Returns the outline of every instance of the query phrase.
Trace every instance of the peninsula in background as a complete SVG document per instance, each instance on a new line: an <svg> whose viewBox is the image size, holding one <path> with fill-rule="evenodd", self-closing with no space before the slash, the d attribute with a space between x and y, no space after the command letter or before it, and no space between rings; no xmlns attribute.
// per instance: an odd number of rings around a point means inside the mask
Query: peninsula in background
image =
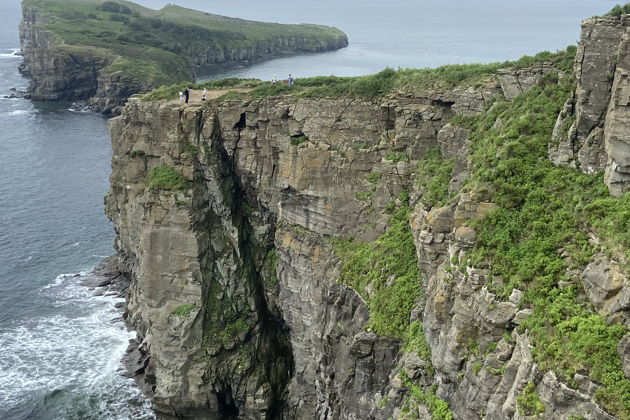
<svg viewBox="0 0 630 420"><path fill-rule="evenodd" d="M73 0L23 0L23 18L20 28L20 40L24 61L19 70L31 80L28 94L34 100L87 100L94 109L107 113L117 113L129 96L163 85L184 81L195 81L195 72L203 67L241 65L287 55L328 51L348 46L347 36L337 28L307 24L292 25L250 21L205 13L170 4L157 11L127 1Z"/></svg>

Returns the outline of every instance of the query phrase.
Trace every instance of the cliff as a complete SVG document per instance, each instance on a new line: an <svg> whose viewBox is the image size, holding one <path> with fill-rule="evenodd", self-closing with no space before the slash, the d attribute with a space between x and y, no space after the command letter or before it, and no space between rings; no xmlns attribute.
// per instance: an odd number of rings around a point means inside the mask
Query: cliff
<svg viewBox="0 0 630 420"><path fill-rule="evenodd" d="M121 268L131 279L127 318L141 336L134 373L152 396L157 411L167 418L318 418L381 419L394 418L485 419L566 418L606 419L630 417L630 293L628 263L630 244L627 187L623 180L610 182L620 171L627 129L624 120L624 55L619 56L609 95L602 86L608 51L625 51L627 18L587 20L572 72L575 50L525 59L499 70L497 66L455 66L429 71L389 71L358 79L316 78L294 87L265 87L210 103L182 107L170 101L131 99L120 117L110 120L113 150L111 185L105 207L118 235L116 242ZM576 156L588 156L594 170L577 170ZM566 135L571 140L570 157L558 159Z"/></svg>
<svg viewBox="0 0 630 420"><path fill-rule="evenodd" d="M20 67L21 73L30 78L29 95L34 100L87 100L95 109L107 113L118 113L128 97L136 93L148 91L158 86L184 81L194 82L196 71L205 67L218 66L242 65L286 55L320 52L345 47L348 43L346 35L337 29L318 25L287 25L248 21L199 12L172 5L156 11L126 1L74 0L53 1L45 0L22 0L23 17L20 27L20 40L24 61Z"/></svg>

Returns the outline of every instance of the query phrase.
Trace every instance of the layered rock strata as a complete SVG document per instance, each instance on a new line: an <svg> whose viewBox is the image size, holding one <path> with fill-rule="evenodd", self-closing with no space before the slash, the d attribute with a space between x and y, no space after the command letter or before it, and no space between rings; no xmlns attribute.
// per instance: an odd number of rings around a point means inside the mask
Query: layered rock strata
<svg viewBox="0 0 630 420"><path fill-rule="evenodd" d="M518 409L518 400L525 392L534 392L542 403L542 418L613 419L594 401L599 385L578 371L570 383L535 362L528 332L518 328L533 312L522 304L525 290L514 289L506 300L497 296L489 285L503 281L488 270L469 267L455 269L478 240L473 224L497 208L489 191L459 190L470 174L470 131L447 123L454 116L480 113L498 99L512 100L554 71L547 64L526 71L504 72L483 87L398 93L372 101L353 99L309 99L287 96L233 101L181 107L173 103L130 100L121 116L111 120L113 168L106 208L118 235L116 245L124 270L131 278L127 320L140 332L140 354L135 371L154 400L156 410L166 418L340 419L430 418L427 403L410 404L415 388L431 390L450 405L454 419L530 419ZM412 208L409 221L424 285L408 320L422 326L430 357L404 347L401 339L380 336L366 326L370 317L368 303L359 293L339 280L343 267L334 245L340 238L373 241L388 229L388 207L401 205L401 192L410 191ZM583 284L583 299L610 322L628 325L629 282L618 262L599 250L587 265L571 275ZM605 139L613 144L623 138L623 64L618 64L613 94L593 97L610 104L581 104L571 97L559 118L560 124L578 112L572 133L580 139L604 123ZM456 195L447 205L430 208L423 204L413 176L419 161L435 148L453 165L448 191ZM187 182L179 190L153 183L152 174L160 167L170 168ZM594 60L581 45L578 94L601 75L588 74ZM628 335L617 344L625 375L629 376ZM623 159L618 146L604 148L606 165ZM602 119L587 123L587 107L601 107ZM585 27L608 34L608 19L603 19L604 28Z"/></svg>

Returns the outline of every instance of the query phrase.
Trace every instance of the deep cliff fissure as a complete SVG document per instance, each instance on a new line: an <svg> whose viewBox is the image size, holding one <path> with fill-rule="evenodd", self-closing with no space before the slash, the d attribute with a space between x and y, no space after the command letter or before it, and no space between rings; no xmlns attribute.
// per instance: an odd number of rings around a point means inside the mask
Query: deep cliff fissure
<svg viewBox="0 0 630 420"><path fill-rule="evenodd" d="M110 124L114 153L107 211L118 233L117 247L132 276L127 317L140 333L141 347L151 355L148 368L156 411L175 418L330 418L381 419L394 418L523 419L532 417L606 419L626 417L630 374L629 295L624 213L610 212L624 207L628 185L624 180L626 60L625 17L586 20L575 66L576 87L571 72L544 61L521 69L501 70L475 87L401 89L373 99L343 97L311 98L292 95L237 99L194 105L132 99ZM397 240L416 255L403 257L420 272L397 270L402 257L386 250ZM155 170L168 167L177 183L153 184ZM608 75L609 55L619 54L612 79ZM619 44L604 51L595 46L613 40Z"/></svg>

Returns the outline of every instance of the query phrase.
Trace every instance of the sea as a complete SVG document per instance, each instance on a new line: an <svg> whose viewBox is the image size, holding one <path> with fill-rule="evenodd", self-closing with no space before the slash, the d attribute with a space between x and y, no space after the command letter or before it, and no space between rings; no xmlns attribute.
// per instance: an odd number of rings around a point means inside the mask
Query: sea
<svg viewBox="0 0 630 420"><path fill-rule="evenodd" d="M103 211L103 198L108 189L111 151L106 118L70 103L40 103L13 96L27 89L28 81L17 72L20 63L18 29L21 11L19 0L0 0L0 419L155 419L148 401L124 373L120 361L134 332L128 331L120 320L119 297L98 295L80 283L101 259L113 253L114 232ZM350 45L339 51L290 57L199 75L206 79L229 77L284 78L290 73L296 78L320 75L354 76L378 72L385 68L434 67L446 64L503 61L545 50L555 51L578 41L581 19L604 13L618 3L613 0L530 0L526 2L499 0L392 0L388 1L362 0L331 1L283 0L252 1L246 0L179 0L179 5L221 15L281 23L319 23L338 27L348 34ZM160 0L138 0L147 7L161 8L168 2Z"/></svg>

